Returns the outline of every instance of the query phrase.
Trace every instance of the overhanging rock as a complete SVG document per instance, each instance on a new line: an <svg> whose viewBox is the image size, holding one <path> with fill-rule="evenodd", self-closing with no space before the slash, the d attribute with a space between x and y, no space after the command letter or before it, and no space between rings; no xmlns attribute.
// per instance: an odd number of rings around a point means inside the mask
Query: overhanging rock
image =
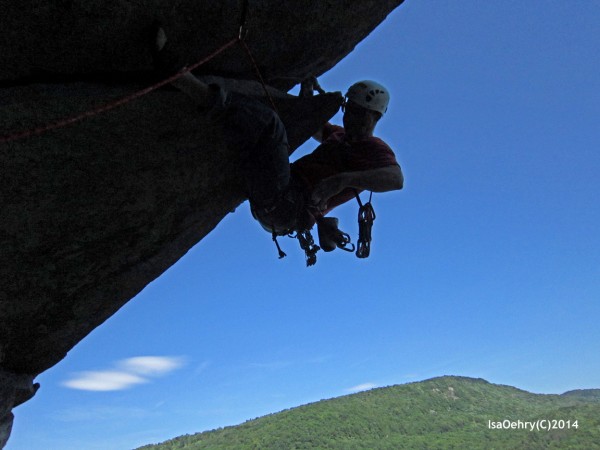
<svg viewBox="0 0 600 450"><path fill-rule="evenodd" d="M0 80L19 80L29 77L45 79L98 74L115 76L149 70L152 62L148 44L153 24L158 22L163 25L175 50L188 62L197 61L238 35L245 0L1 0L2 32L0 36ZM383 20L402 0L248 0L246 17L247 43L254 53L264 75L270 85L287 90L309 75L320 75L332 67L345 56ZM205 73L225 75L232 78L255 78L252 66L241 48L237 47L218 57L202 68Z"/></svg>
<svg viewBox="0 0 600 450"><path fill-rule="evenodd" d="M184 254L243 200L237 152L224 146L225 124L214 125L196 111L195 105L181 93L166 91L143 97L135 102L71 126L4 145L0 157L3 169L1 201L3 213L0 229L2 272L0 299L0 340L3 368L15 373L37 374L59 361L69 349ZM12 124L35 121L39 116L68 115L93 103L98 85L74 84L69 86L32 86L21 89L36 97L37 110L22 108L20 104L4 104L2 111L13 109L9 115ZM276 104L295 148L340 108L341 94L333 93L304 99L283 94L275 97ZM231 84L246 92L254 90L251 82L238 82ZM124 87L113 87L110 92L124 94Z"/></svg>
<svg viewBox="0 0 600 450"><path fill-rule="evenodd" d="M224 145L225 124L215 126L198 113L194 104L178 92L162 91L71 126L3 145L0 154L2 173L0 236L2 277L0 281L0 367L14 379L24 375L28 380L60 361L70 349L175 262L217 225L220 220L244 200L236 151ZM11 103L6 98L0 110L11 128L56 116L70 115L95 103L97 89L119 96L129 89L79 83L66 86L37 85L10 89L36 104L38 109L26 108L18 101ZM299 145L339 108L342 95L334 93L304 99L279 93L273 97L294 146ZM26 389L3 383L0 395L0 434L9 435L15 399L34 391L32 385ZM250 82L235 81L234 85L243 92L250 93L257 90Z"/></svg>
<svg viewBox="0 0 600 450"><path fill-rule="evenodd" d="M244 200L235 150L224 147L222 127L209 124L183 94L165 87L125 105L64 128L0 145L0 208L0 374L0 447L6 441L12 421L11 407L29 398L37 389L32 380L38 374L60 361L76 344L182 256L216 226L221 219ZM196 62L238 34L243 1L183 0L0 0L2 27L0 35L0 135L40 126L84 111L147 86L151 75L150 30L158 20L168 32L170 43L185 61ZM362 0L249 0L247 20L247 41L268 84L281 91L272 91L293 147L300 145L340 107L341 95L334 93L303 99L282 94L308 75L319 75L336 65L403 0L366 1ZM243 49L237 44L197 70L198 76L221 75L220 83L267 102Z"/></svg>

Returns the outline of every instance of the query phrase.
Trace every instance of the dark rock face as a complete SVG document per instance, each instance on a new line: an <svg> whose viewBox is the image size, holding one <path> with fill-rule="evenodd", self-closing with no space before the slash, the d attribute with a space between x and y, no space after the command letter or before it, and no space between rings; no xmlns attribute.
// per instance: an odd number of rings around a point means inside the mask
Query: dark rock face
<svg viewBox="0 0 600 450"><path fill-rule="evenodd" d="M0 447L6 442L12 422L11 408L35 394L34 376L59 362L76 344L182 256L216 226L222 218L244 200L236 152L224 146L223 126L210 123L183 94L165 87L112 110L43 134L0 144L0 206ZM242 8L242 1L182 0L171 2L155 0L86 0L24 1L0 0L3 28L0 39L0 136L74 115L147 86L151 76L151 56L148 47L151 26L157 18L168 31L170 41L186 61L197 61L237 35ZM248 43L269 85L286 90L310 74L318 75L334 66L403 0L369 1L360 0L282 1L255 0L248 3ZM299 146L336 112L342 100L339 92L301 99L271 89L293 148ZM227 79L204 78L263 101L267 100L241 47L237 44L197 70L198 74L225 74Z"/></svg>
<svg viewBox="0 0 600 450"><path fill-rule="evenodd" d="M157 20L163 25L176 49L187 62L197 61L238 35L245 0L52 0L0 0L2 15L2 32L0 36L0 80L18 80L31 76L46 79L51 74L57 75L110 74L143 71L152 68L148 40L152 24ZM319 75L332 67L345 56L387 16L402 0L284 0L248 0L246 9L247 41L270 85L287 90L310 74ZM206 73L226 75L233 78L255 79L252 66L240 48L235 48L207 64L202 70Z"/></svg>
<svg viewBox="0 0 600 450"><path fill-rule="evenodd" d="M3 354L2 367L15 373L39 373L59 361L71 347L184 254L244 199L235 150L224 146L221 126L212 126L185 96L176 92L159 92L118 109L82 122L68 129L62 129L5 145L2 152L3 176L2 202L4 213L1 228L3 277L0 298L0 340ZM277 100L278 108L296 146L338 109L340 94L328 94L305 99L289 96ZM84 97L85 86L61 87L59 102L63 109L86 107L94 97ZM37 106L43 109L44 97L40 97Z"/></svg>

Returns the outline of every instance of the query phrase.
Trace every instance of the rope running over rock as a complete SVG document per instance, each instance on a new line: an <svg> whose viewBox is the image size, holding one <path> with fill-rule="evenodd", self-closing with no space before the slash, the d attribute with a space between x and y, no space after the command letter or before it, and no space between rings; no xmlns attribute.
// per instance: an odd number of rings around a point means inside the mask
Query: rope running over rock
<svg viewBox="0 0 600 450"><path fill-rule="evenodd" d="M71 117L67 118L32 129L18 132L0 137L0 144L18 140L37 135L56 129L63 128L67 126L121 106L145 95L159 88L172 82L203 64L209 61L239 41L236 37L208 56L190 67L186 67L176 74L157 83L117 100L105 104Z"/></svg>
<svg viewBox="0 0 600 450"><path fill-rule="evenodd" d="M0 136L0 144L8 143L29 137L42 134L52 130L66 127L74 123L78 122L121 106L175 81L183 75L192 71L211 60L235 44L240 43L244 48L270 102L273 109L277 112L273 99L268 90L255 60L250 49L244 40L246 32L245 28L247 8L247 0L245 0L243 5L242 14L238 37L231 40L201 60L191 66L187 66L177 73L148 87L116 100L99 106L74 116L62 119L58 121L27 130L12 133L4 136Z"/></svg>

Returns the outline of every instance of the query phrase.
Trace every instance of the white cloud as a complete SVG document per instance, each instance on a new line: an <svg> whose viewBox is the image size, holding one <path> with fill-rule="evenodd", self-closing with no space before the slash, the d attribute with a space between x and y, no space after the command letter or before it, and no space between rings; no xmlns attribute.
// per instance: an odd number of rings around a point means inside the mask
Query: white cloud
<svg viewBox="0 0 600 450"><path fill-rule="evenodd" d="M367 383L359 384L359 385L346 389L346 392L353 393L355 393L363 391L372 389L378 387L376 384L369 382Z"/></svg>
<svg viewBox="0 0 600 450"><path fill-rule="evenodd" d="M163 375L176 369L182 366L183 364L182 358L170 357L146 356L142 356L138 357L134 357L120 361L119 363L119 367L126 371L135 373L140 375L155 376Z"/></svg>
<svg viewBox="0 0 600 450"><path fill-rule="evenodd" d="M153 377L162 376L182 366L183 362L183 358L172 357L140 356L122 360L116 363L116 369L100 371L88 371L79 373L72 379L63 382L63 386L74 389L93 391L114 391L127 389L136 385L149 382L148 377Z"/></svg>
<svg viewBox="0 0 600 450"><path fill-rule="evenodd" d="M111 391L127 389L134 385L146 382L147 380L137 375L125 372L113 371L91 371L89 372L82 372L76 377L63 383L64 386L74 389L93 391Z"/></svg>

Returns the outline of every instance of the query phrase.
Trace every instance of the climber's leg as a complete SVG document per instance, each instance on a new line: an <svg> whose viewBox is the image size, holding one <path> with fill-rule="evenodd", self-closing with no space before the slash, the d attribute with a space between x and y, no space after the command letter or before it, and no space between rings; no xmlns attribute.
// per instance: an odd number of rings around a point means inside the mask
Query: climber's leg
<svg viewBox="0 0 600 450"><path fill-rule="evenodd" d="M247 194L254 210L260 213L268 212L277 223L289 223L295 213L295 206L290 203L289 187L290 183L289 148L285 127L276 112L258 100L227 91L215 84L208 85L197 78L191 73L186 73L170 84L184 93L195 102L201 112L208 115L210 119L222 123L224 130L224 137L229 147L238 150ZM174 52L169 51L166 33L161 27L157 27L153 51L157 70L166 75L176 73L183 65Z"/></svg>
<svg viewBox="0 0 600 450"><path fill-rule="evenodd" d="M181 91L196 103L199 108L206 108L213 102L210 93L209 85L201 81L189 72L182 75L170 84Z"/></svg>
<svg viewBox="0 0 600 450"><path fill-rule="evenodd" d="M290 182L290 169L288 156L289 150L285 128L277 115L266 106L261 119L262 130L257 140L247 151L244 162L248 188L249 197L254 204L266 207L273 206L282 196L286 191Z"/></svg>
<svg viewBox="0 0 600 450"><path fill-rule="evenodd" d="M219 101L215 102L214 110L222 110L223 135L227 143L228 147L236 149L239 156L241 172L244 178L247 197L254 203L266 207L272 205L288 187L290 178L290 170L288 157L289 149L285 128L278 115L270 108L258 100L229 91L225 96L225 104L222 108ZM211 91L219 87L210 84Z"/></svg>
<svg viewBox="0 0 600 450"><path fill-rule="evenodd" d="M163 27L157 27L153 49L154 63L158 71L165 76L171 75L182 69L184 65L180 62L178 57L166 47L167 41L167 37ZM211 95L209 86L195 77L192 73L189 72L182 75L170 84L190 97L200 108L206 108L212 103L213 99Z"/></svg>

